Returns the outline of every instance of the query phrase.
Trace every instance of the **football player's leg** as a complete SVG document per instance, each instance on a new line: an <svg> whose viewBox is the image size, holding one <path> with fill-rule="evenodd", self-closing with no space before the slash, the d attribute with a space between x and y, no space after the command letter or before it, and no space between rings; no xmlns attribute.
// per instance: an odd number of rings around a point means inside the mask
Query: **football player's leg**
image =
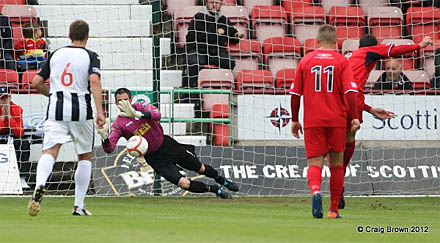
<svg viewBox="0 0 440 243"><path fill-rule="evenodd" d="M44 194L46 190L45 185L49 177L52 172L54 164L59 152L61 145L67 142L71 139L68 133L68 127L62 122L50 121L46 121L44 127L44 131L43 150L42 155L39 160L37 165L36 182L36 186L31 198L28 204L29 214L32 216L36 216L40 211L40 204L42 200Z"/></svg>
<svg viewBox="0 0 440 243"><path fill-rule="evenodd" d="M330 166L329 164L330 172L330 203L329 212L338 213L338 208L342 194L343 187L344 183L344 179L343 156L343 152L336 152L332 151L328 154L330 154Z"/></svg>
<svg viewBox="0 0 440 243"><path fill-rule="evenodd" d="M230 191L238 191L239 189L238 185L222 176L211 166L207 164L202 164L195 154L195 151L186 145L181 145L185 151L181 153L183 154L178 159L178 164L184 168L190 170L194 171L213 179L218 183L223 186L227 187Z"/></svg>
<svg viewBox="0 0 440 243"><path fill-rule="evenodd" d="M330 199L329 218L335 218L339 217L338 212L338 207L342 194L344 182L343 152L345 148L345 134L346 130L342 128L332 128L330 135L330 142L332 149L329 153L330 160L329 165L331 175L330 178Z"/></svg>
<svg viewBox="0 0 440 243"><path fill-rule="evenodd" d="M88 216L92 214L86 210L84 202L90 183L91 178L92 162L91 164L92 157L92 153L94 137L93 122L92 120L82 122L76 123L70 123L70 130L73 137L73 140L76 152L78 153L78 163L74 178L75 182L75 197L73 215Z"/></svg>
<svg viewBox="0 0 440 243"><path fill-rule="evenodd" d="M153 168L157 172L168 181L178 186L183 189L187 190L194 193L202 193L211 192L225 199L231 198L231 195L222 189L217 185L208 185L202 182L198 181L194 181L184 177L180 173L180 169L177 165L173 164L167 164L167 166L163 166L157 169Z"/></svg>
<svg viewBox="0 0 440 243"><path fill-rule="evenodd" d="M312 213L313 217L318 218L322 218L323 215L322 210L321 183L322 183L322 168L323 164L324 156L328 151L329 147L327 143L326 132L326 128L309 128L304 131L305 140L306 156L308 160L308 170L307 174L308 184L312 194Z"/></svg>

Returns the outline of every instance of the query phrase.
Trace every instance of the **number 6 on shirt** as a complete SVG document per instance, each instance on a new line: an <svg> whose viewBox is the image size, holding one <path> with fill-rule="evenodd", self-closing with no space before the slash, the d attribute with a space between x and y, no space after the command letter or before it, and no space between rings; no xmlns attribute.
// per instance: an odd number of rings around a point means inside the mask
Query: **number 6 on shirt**
<svg viewBox="0 0 440 243"><path fill-rule="evenodd" d="M73 74L69 72L68 71L69 68L71 64L70 62L68 63L67 63L61 76L61 83L65 86L67 87L72 85L73 83ZM68 80L66 82L66 79L68 76Z"/></svg>

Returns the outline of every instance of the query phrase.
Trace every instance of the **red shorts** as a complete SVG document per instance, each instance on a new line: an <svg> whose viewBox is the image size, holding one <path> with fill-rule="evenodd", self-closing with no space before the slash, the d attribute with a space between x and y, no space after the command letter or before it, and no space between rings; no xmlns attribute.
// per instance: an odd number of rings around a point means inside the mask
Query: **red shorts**
<svg viewBox="0 0 440 243"><path fill-rule="evenodd" d="M345 127L313 127L305 129L304 133L306 156L307 158L311 158L325 155L327 153L331 150L335 152L341 152L345 150L346 140L346 131L347 131Z"/></svg>

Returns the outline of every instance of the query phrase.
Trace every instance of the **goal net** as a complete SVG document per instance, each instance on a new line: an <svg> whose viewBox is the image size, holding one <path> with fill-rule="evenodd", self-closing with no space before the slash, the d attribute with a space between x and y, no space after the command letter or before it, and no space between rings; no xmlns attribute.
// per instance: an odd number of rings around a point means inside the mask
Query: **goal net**
<svg viewBox="0 0 440 243"><path fill-rule="evenodd" d="M8 18L12 33L16 64L13 68L5 66L0 81L11 88L13 102L23 107L24 137L6 135L4 145L0 145L0 194L13 194L30 193L35 186L36 166L41 153L44 122L48 100L31 88L31 82L43 61L23 62L20 56L27 54L16 44L36 37L25 37L26 28L32 31L38 27L28 27L30 22L39 23L49 52L71 43L68 37L69 25L73 20L82 19L88 22L90 31L87 47L100 55L106 114L113 120L119 115L114 96L116 88L125 87L131 89L134 102L145 101L158 105L162 114L161 123L165 133L182 143L193 144L201 161L211 165L223 175L239 184L241 196L281 196L308 195L307 168L303 138L295 139L291 134L291 116L289 88L295 76L295 70L301 58L319 47L315 39L320 26L327 24L336 26L338 42L334 49L347 56L359 47L359 38L367 34L375 35L379 44L412 44L421 42L424 36L431 36L435 42L433 46L397 57L380 61L370 75L364 90L367 104L395 112L396 118L384 121L364 112L364 122L356 137L356 151L346 172L345 189L347 195L438 195L440 191L439 133L438 110L440 103L437 92L440 60L436 51L440 37L440 10L435 1L365 0L234 0L212 1L198 0L49 0L29 1L0 1L2 14ZM104 196L147 195L188 195L183 190L156 176L146 160L128 155L122 138L113 154L107 154L102 150L100 136L96 133L92 179L89 194ZM74 172L77 160L73 144L68 142L62 149L48 184L49 194L70 195L74 192ZM190 179L214 183L203 176L182 169L182 173ZM324 166L322 191L328 192L329 168ZM28 147L17 145L18 141L27 141ZM17 152L14 160L14 147Z"/></svg>

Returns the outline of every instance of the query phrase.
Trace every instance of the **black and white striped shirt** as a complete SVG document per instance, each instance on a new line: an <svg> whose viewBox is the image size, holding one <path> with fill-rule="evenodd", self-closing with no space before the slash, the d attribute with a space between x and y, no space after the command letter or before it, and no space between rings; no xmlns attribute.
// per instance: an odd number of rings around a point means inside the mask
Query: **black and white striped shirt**
<svg viewBox="0 0 440 243"><path fill-rule="evenodd" d="M51 53L48 59L43 65L39 75L45 80L50 78L50 94L47 115L47 120L66 121L83 121L93 119L92 111L90 86L89 77L92 73L100 75L100 62L99 57L96 53L85 48L73 46L67 46L58 49Z"/></svg>

